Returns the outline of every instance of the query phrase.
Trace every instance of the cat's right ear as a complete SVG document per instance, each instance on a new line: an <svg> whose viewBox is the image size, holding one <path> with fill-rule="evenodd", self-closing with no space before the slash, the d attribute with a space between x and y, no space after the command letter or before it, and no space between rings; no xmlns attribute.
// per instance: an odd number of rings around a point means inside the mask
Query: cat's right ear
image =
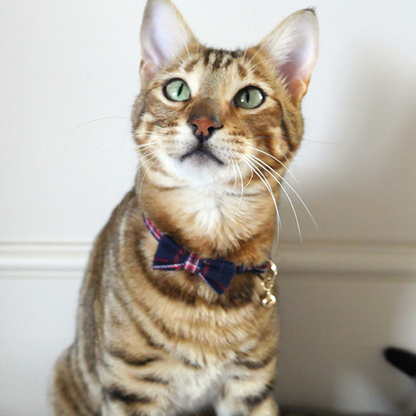
<svg viewBox="0 0 416 416"><path fill-rule="evenodd" d="M169 0L148 0L145 8L141 31L141 48L142 52L141 73L142 82L147 82L152 79L159 69L166 65L176 57L189 44L197 40L182 16L173 3Z"/></svg>

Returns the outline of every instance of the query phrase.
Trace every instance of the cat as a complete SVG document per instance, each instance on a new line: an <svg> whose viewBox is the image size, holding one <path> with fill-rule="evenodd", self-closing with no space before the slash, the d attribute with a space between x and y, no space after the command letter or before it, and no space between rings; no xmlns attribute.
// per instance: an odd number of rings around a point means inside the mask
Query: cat
<svg viewBox="0 0 416 416"><path fill-rule="evenodd" d="M141 164L133 189L127 194L95 241L80 294L75 342L61 355L56 365L51 396L55 414L61 416L171 416L213 411L219 416L276 415L278 410L271 393L275 374L277 342L279 329L272 287L275 270L270 260L282 175L299 146L304 131L300 107L316 62L318 47L318 26L314 9L305 9L292 14L256 46L236 51L207 48L199 43L171 0L150 0L146 3L141 31L142 61L140 71L142 88L132 111L133 130Z"/></svg>

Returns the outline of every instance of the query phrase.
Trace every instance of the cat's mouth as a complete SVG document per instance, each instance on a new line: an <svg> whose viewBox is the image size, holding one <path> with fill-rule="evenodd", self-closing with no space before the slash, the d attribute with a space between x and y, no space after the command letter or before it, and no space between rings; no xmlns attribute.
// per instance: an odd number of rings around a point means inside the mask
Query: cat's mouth
<svg viewBox="0 0 416 416"><path fill-rule="evenodd" d="M200 145L184 155L180 158L181 163L182 162L188 158L190 157L194 157L201 161L205 160L210 159L214 161L220 165L224 165L224 162L214 155L210 150L205 147L201 145Z"/></svg>

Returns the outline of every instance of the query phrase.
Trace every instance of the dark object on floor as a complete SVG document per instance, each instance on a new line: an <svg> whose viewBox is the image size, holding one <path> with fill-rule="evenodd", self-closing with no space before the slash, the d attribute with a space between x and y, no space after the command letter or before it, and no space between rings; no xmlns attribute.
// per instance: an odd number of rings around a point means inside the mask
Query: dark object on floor
<svg viewBox="0 0 416 416"><path fill-rule="evenodd" d="M389 347L384 350L384 355L387 361L394 366L412 378L416 378L416 354L411 353L407 351L397 348L393 347Z"/></svg>
<svg viewBox="0 0 416 416"><path fill-rule="evenodd" d="M384 350L384 356L387 361L392 365L410 377L416 382L416 354L394 347L389 347ZM413 416L416 416L415 412Z"/></svg>

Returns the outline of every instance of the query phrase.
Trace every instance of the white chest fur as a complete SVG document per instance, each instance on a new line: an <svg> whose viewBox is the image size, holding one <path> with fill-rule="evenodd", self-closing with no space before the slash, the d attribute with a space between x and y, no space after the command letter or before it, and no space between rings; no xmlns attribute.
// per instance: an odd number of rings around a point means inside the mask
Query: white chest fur
<svg viewBox="0 0 416 416"><path fill-rule="evenodd" d="M227 376L227 371L223 368L213 366L202 369L185 369L178 371L171 386L172 388L172 394L171 398L175 405L175 407L185 411L191 411L196 410L214 402L219 393L222 386Z"/></svg>

